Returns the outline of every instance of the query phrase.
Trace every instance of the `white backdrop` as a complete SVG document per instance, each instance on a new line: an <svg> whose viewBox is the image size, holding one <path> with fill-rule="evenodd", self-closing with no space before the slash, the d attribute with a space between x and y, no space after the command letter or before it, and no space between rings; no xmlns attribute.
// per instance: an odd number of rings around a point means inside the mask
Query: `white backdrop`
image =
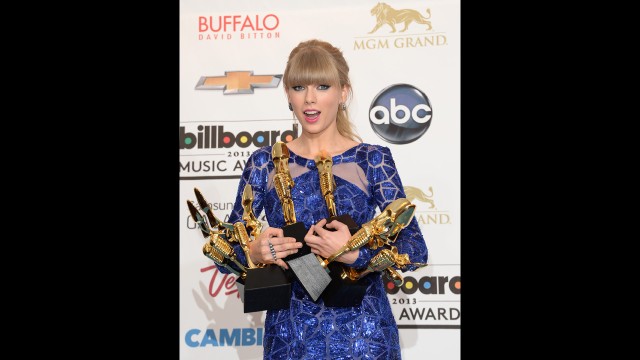
<svg viewBox="0 0 640 360"><path fill-rule="evenodd" d="M342 50L349 65L354 94L348 109L357 131L365 142L388 146L391 150L408 196L417 207L416 215L429 250L429 266L414 272L402 273L406 283L397 292L388 294L399 327L403 358L460 359L460 0L416 1L389 0L386 4L394 10L408 10L407 26L393 10L381 14L380 27L374 30L379 19L371 11L379 2L367 0L327 0L320 2L305 2L293 0L262 1L180 0L180 188L180 266L180 355L182 359L261 359L264 312L244 314L241 302L235 289L235 276L218 274L213 263L201 251L204 240L189 215L185 200L196 200L192 189L198 186L219 218L226 218L232 208L244 163L256 146L292 138L292 120L280 78L283 73L290 50L302 41L314 38L328 41ZM406 97L413 88L427 100L429 112L417 112L407 122L388 120L404 129L400 140L376 134L386 126L380 115L370 116L370 108L381 104L401 119L404 112L393 112L390 101L380 93L387 88L394 89L396 107L406 104L411 109ZM204 89L197 85L204 76L217 85ZM254 87L241 79L248 76ZM396 31L388 24L394 20ZM413 17L417 11L423 18Z"/></svg>

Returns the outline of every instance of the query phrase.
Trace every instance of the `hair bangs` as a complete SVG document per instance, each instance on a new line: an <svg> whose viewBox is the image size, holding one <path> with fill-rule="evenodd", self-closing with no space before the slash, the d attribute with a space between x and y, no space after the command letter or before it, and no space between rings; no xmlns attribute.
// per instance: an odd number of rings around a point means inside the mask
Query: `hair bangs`
<svg viewBox="0 0 640 360"><path fill-rule="evenodd" d="M318 51L313 49L310 51L302 51L291 59L284 81L287 86L318 84L337 86L341 85L338 71L331 57L331 55L323 51Z"/></svg>

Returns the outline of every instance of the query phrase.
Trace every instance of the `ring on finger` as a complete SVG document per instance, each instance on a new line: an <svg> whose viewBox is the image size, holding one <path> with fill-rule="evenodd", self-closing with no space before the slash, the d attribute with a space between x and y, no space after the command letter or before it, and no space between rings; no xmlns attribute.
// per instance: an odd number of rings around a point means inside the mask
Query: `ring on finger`
<svg viewBox="0 0 640 360"><path fill-rule="evenodd" d="M275 249L274 249L273 245L269 242L268 241L269 248L274 261L275 262L276 262L278 258L277 258Z"/></svg>

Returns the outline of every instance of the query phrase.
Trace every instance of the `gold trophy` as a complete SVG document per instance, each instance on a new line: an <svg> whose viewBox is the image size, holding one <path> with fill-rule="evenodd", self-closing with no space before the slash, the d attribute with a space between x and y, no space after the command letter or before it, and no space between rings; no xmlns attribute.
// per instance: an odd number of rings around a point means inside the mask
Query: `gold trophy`
<svg viewBox="0 0 640 360"><path fill-rule="evenodd" d="M335 180L333 176L332 167L333 163L331 157L323 154L315 157L315 163L319 173L321 191L325 200L330 217L337 217L337 212L335 204L334 193L336 186Z"/></svg>
<svg viewBox="0 0 640 360"><path fill-rule="evenodd" d="M285 224L283 228L284 236L289 237L293 237L298 241L303 243L303 247L295 254L288 256L289 260L295 258L311 253L310 249L303 240L307 230L303 222L297 222L291 193L291 189L295 184L290 174L288 166L288 161L290 157L289 150L283 142L276 142L272 148L272 157L275 169L274 181L274 185L277 194L281 202Z"/></svg>
<svg viewBox="0 0 640 360"><path fill-rule="evenodd" d="M346 272L342 273L342 277L346 279L357 280L361 279L370 273L378 271L379 272L384 270L395 264L394 263L394 258L392 253L390 249L382 249L379 253L372 257L368 264L366 269L359 271L353 268L349 268Z"/></svg>
<svg viewBox="0 0 640 360"><path fill-rule="evenodd" d="M240 270L237 270L230 265L229 260L235 258L235 254L230 246L225 240L220 237L221 233L216 231L212 231L205 218L190 200L186 200L191 215L204 237L209 239L204 245L202 249L204 255L219 265L227 269L232 273L238 276L236 280L236 284L241 299L244 303L244 287L243 282L246 277L246 273L247 269L240 262L235 261Z"/></svg>
<svg viewBox="0 0 640 360"><path fill-rule="evenodd" d="M409 258L407 254L399 254L398 249L394 246L390 246L390 254L393 259L393 266L397 267L403 270L406 270L407 265L413 265L419 268L424 267L428 265L428 263L412 263ZM389 278L393 281L396 286L401 286L404 280L396 270L393 267L389 267L383 270Z"/></svg>
<svg viewBox="0 0 640 360"><path fill-rule="evenodd" d="M344 253L358 249L367 244L370 248L375 249L385 244L395 241L400 230L407 226L413 217L415 210L415 205L404 198L399 198L390 203L383 211L371 220L363 225L338 251L325 260L317 256L315 263L308 255L288 262L289 265L295 262L295 267L303 268L297 271L304 274L305 280L309 281L318 275L329 271L328 267L333 261ZM329 284L328 282L323 288L318 291L310 292L311 288L305 287L314 302ZM304 264L297 264L297 262L304 259ZM290 267L296 272L294 265ZM299 279L301 276L296 273Z"/></svg>
<svg viewBox="0 0 640 360"><path fill-rule="evenodd" d="M246 184L244 189L242 198L243 214L242 218L246 223L246 225L240 222L234 223L235 236L245 251L249 268L242 283L244 286L244 313L259 311L277 309L286 309L290 307L291 288L291 284L283 269L276 265L254 264L250 258L249 251L250 243L261 233L262 225L254 215L252 206L253 202L253 192L250 184ZM249 237L247 230L248 228L251 232L253 239Z"/></svg>
<svg viewBox="0 0 640 360"><path fill-rule="evenodd" d="M233 224L227 223L220 220L215 216L213 212L208 203L202 194L199 189L194 187L194 192L196 196L197 201L200 207L206 216L211 230L216 232L221 233L226 240L230 241L233 236Z"/></svg>
<svg viewBox="0 0 640 360"><path fill-rule="evenodd" d="M290 156L289 150L283 142L276 142L272 148L272 158L275 168L274 185L278 196L282 204L283 214L286 225L293 225L296 221L296 217L294 209L294 204L292 199L290 190L295 184L289 172L288 163Z"/></svg>
<svg viewBox="0 0 640 360"><path fill-rule="evenodd" d="M247 261L248 268L253 269L259 267L263 267L263 264L258 265L254 264L250 257L250 253L249 244L252 240L249 235L245 226L242 222L237 222L233 224L234 230L232 238L238 242L243 250Z"/></svg>
<svg viewBox="0 0 640 360"><path fill-rule="evenodd" d="M329 274L332 279L330 283L322 293L323 300L326 306L345 307L356 306L361 303L367 288L366 284L360 283L356 280L340 277L346 271L343 264L337 262L333 262L328 265ZM335 202L334 193L337 186L333 174L333 160L328 154L324 153L315 157L315 162L319 175L320 188L328 210L329 215L326 224L336 220L344 224L349 228L351 235L353 235L358 231L359 227L348 213L338 216ZM334 231L325 226L323 228L327 230ZM319 259L321 263L325 260Z"/></svg>
<svg viewBox="0 0 640 360"><path fill-rule="evenodd" d="M411 263L408 254L399 254L396 246L392 246L382 250L371 259L366 269L358 272L356 269L351 268L346 272L342 274L344 278L348 278L352 280L356 280L361 279L370 273L375 271L384 272L386 276L392 280L396 286L401 286L404 280L400 274L392 267L395 266L404 270L407 265L411 264L419 267L423 267L429 265L426 263Z"/></svg>
<svg viewBox="0 0 640 360"><path fill-rule="evenodd" d="M246 184L243 193L242 201L243 211L243 217L242 217L245 222L247 230L251 232L251 236L255 239L262 231L262 224L253 213L252 205L254 200L252 188L250 184Z"/></svg>
<svg viewBox="0 0 640 360"><path fill-rule="evenodd" d="M220 259L220 255L224 259L222 260L223 264L229 264L228 261L235 263L240 269L240 275L241 279L245 279L246 277L247 268L243 264L238 261L233 248L217 233L211 231L209 242L203 246L203 252L206 256L215 261ZM212 252L216 252L213 255ZM224 266L228 268L228 266Z"/></svg>
<svg viewBox="0 0 640 360"><path fill-rule="evenodd" d="M288 162L290 157L289 150L283 142L276 142L272 148L272 157L275 169L274 182L274 186L277 194L282 204L283 213L285 224L283 231L285 237L292 237L304 245L296 253L288 256L286 261L292 271L315 302L331 280L331 278L326 271L317 272L309 271L310 268L318 265L320 259L316 255L311 252L311 248L307 245L304 240L307 230L303 222L297 222L291 193L294 183L289 171Z"/></svg>
<svg viewBox="0 0 640 360"><path fill-rule="evenodd" d="M187 200L191 215L196 221L203 235L210 238L203 248L203 253L217 264L223 266L238 276L236 283L241 299L245 307L245 312L250 312L278 308L288 308L289 295L285 306L282 301L274 304L274 299L263 300L264 294L256 297L253 288L261 286L250 285L249 292L249 298L245 297L247 279L253 284L256 277L254 270L265 266L254 264L250 257L249 243L252 241L243 222L237 222L233 225L219 220L208 206L208 203L198 188L193 188L200 206L206 214L206 221L191 201ZM238 242L245 255L247 266L243 265L237 258L234 249L229 243ZM243 206L251 207L253 200L250 185L249 190L245 189L243 196ZM278 279L285 278L281 273L279 278L277 272L283 273L281 268L267 270L262 272L268 275L274 275ZM231 262L236 264L240 271L231 267ZM254 223L252 229L258 229L258 225ZM245 199L246 194L251 194L250 199Z"/></svg>
<svg viewBox="0 0 640 360"><path fill-rule="evenodd" d="M327 224L334 220L338 220L348 226L352 235L357 231L359 227L351 217L347 214L345 214L338 216L337 213L334 195L336 185L332 170L333 161L328 155L321 155L316 157L315 161L319 174L321 191L325 200L329 214L327 220Z"/></svg>
<svg viewBox="0 0 640 360"><path fill-rule="evenodd" d="M209 229L205 219L200 213L193 203L189 200L187 200L187 204L192 218L196 224L196 225L201 232L203 236L203 237L207 238L209 235Z"/></svg>
<svg viewBox="0 0 640 360"><path fill-rule="evenodd" d="M413 217L415 210L415 205L405 198L398 198L388 205L383 212L367 223L363 225L361 229L356 233L355 237L363 237L369 239L369 247L374 250L386 244L390 245L395 241L401 229L407 226Z"/></svg>
<svg viewBox="0 0 640 360"><path fill-rule="evenodd" d="M235 269L228 264L228 260L220 253L215 248L211 241L204 244L202 251L204 255L215 262L218 265L222 266L226 268L231 272L236 275L240 278L246 278L246 272L242 272Z"/></svg>
<svg viewBox="0 0 640 360"><path fill-rule="evenodd" d="M203 253L209 258L213 260L217 263L231 270L229 261L234 263L239 267L240 271L234 269L232 272L244 279L247 268L243 264L238 261L234 250L224 237L225 233L212 230L211 224L208 224L204 219L200 212L190 200L187 200L187 204L192 218L197 219L196 222L203 236L209 240L203 247Z"/></svg>
<svg viewBox="0 0 640 360"><path fill-rule="evenodd" d="M345 266L336 269L337 263L331 262L346 252L367 245L373 249L395 241L401 229L407 226L413 217L416 207L404 198L399 198L388 205L383 212L362 226L340 250L325 260L321 265L324 267L329 266L331 270L332 282L322 295L326 306L356 306L360 304L366 292L368 282L358 281L371 272L376 271L384 271L395 281L403 279L391 266L405 259L397 255L397 248L395 253L387 249L382 250L371 259L366 269L360 272L353 268Z"/></svg>
<svg viewBox="0 0 640 360"><path fill-rule="evenodd" d="M198 188L194 188L194 193L202 211L205 212L208 223L206 227L209 232L216 233L223 239L220 240L231 243L234 242L238 242L245 254L249 268L255 268L256 266L251 261L249 255L249 249L248 244L249 240L246 229L243 223L239 222L232 224L224 222L218 219L209 207L208 203Z"/></svg>
<svg viewBox="0 0 640 360"><path fill-rule="evenodd" d="M345 245L338 250L338 251L322 262L321 266L325 268L338 257L345 253L359 248L367 244L371 249L375 249L380 246L394 242L400 230L407 226L413 217L415 210L415 205L410 202L405 198L398 198L391 203L378 215L368 222L362 225L361 229L356 232Z"/></svg>

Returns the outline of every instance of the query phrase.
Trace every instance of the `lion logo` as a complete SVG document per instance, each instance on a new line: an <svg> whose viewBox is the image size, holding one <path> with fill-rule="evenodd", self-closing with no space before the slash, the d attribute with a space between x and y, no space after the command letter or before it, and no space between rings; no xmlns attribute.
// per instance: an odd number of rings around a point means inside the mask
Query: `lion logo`
<svg viewBox="0 0 640 360"><path fill-rule="evenodd" d="M430 198L433 197L433 191L431 185L429 188L430 195L428 195L417 187L405 186L404 188L406 196L409 201L413 203L413 200L416 199L430 204L430 209L435 208L435 204L433 199Z"/></svg>
<svg viewBox="0 0 640 360"><path fill-rule="evenodd" d="M431 16L430 9L426 9L427 17L423 17L418 11L410 9L403 9L397 10L393 8L385 3L379 3L371 9L371 15L376 15L376 26L368 33L370 34L376 31L385 24L388 24L392 29L392 33L397 31L394 25L404 23L404 29L400 30L400 32L406 31L410 23L414 22L421 24L427 25L427 30L431 30L432 26L429 20Z"/></svg>

